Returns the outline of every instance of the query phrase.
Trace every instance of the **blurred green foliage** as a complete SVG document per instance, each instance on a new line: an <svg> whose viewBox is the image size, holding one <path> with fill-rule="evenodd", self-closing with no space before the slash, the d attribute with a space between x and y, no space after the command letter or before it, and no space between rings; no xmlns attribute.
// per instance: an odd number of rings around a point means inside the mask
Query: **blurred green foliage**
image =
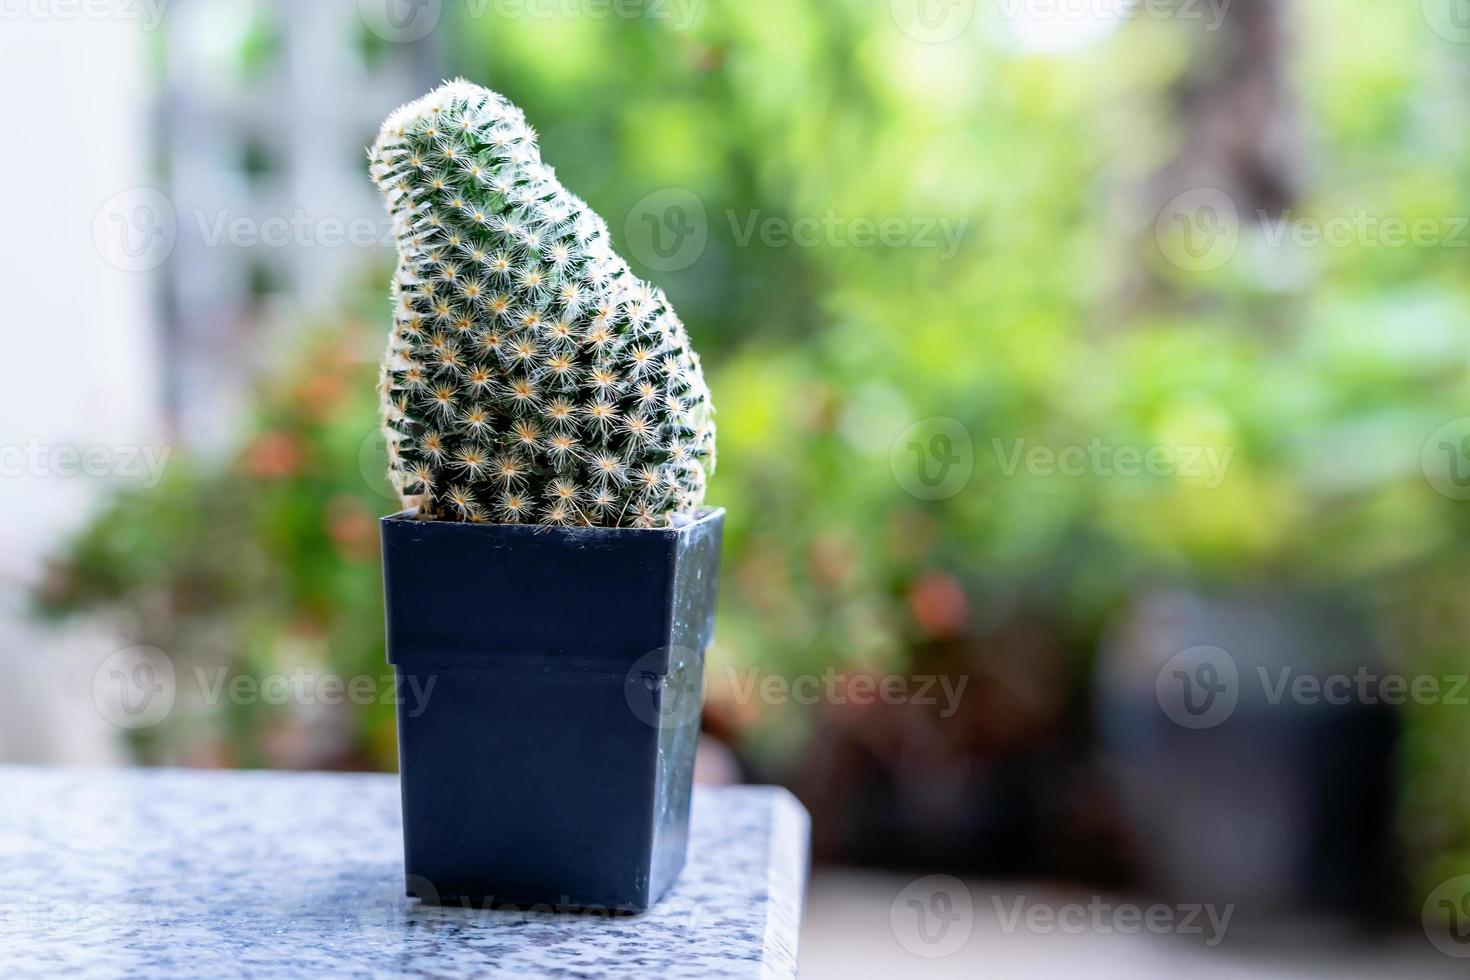
<svg viewBox="0 0 1470 980"><path fill-rule="evenodd" d="M990 633L1023 610L1050 623L1082 677L1108 616L1142 586L1159 580L1343 588L1362 598L1413 669L1466 672L1469 505L1434 491L1421 459L1431 432L1466 411L1470 378L1470 288L1465 277L1470 209L1470 102L1463 87L1470 51L1428 31L1416 4L1323 0L1299 3L1293 70L1308 177L1294 217L1428 218L1452 241L1392 248L1360 239L1340 246L1278 244L1247 214L1234 258L1206 273L1171 266L1137 192L1180 148L1168 100L1202 38L1179 23L1145 17L1069 53L1029 50L987 14L952 44L918 44L867 0L702 4L691 31L651 17L464 18L450 27L452 70L507 93L540 128L546 160L608 219L618 243L637 231L641 200L674 187L701 201L709 243L695 262L670 273L639 267L667 290L705 356L720 413L720 467L710 497L731 512L716 662L801 673L835 664L901 669L916 648ZM175 468L159 492L123 494L70 549L48 594L54 609L125 599L147 641L169 650L209 648L247 671L306 654L339 671L380 672L383 650L372 516L392 507L358 463L373 424L371 352L388 319L333 328L308 356L337 364L330 399L313 371L263 394L259 417L238 457ZM1459 763L1470 727L1461 709L1413 709L1404 760L1406 834L1426 876L1470 860L1470 781ZM1036 446L1200 446L1231 454L1227 478L1006 473L1006 457L1019 439ZM960 247L773 246L741 235L751 221L826 217L963 221ZM974 442L974 474L961 494L931 502L906 494L889 463L894 440L916 420L958 419ZM752 751L770 758L799 751L809 713L773 710L742 720ZM375 709L351 717L350 762L392 766L391 711ZM265 719L201 717L238 762L270 761Z"/></svg>
<svg viewBox="0 0 1470 980"><path fill-rule="evenodd" d="M376 328L360 318L311 327L292 354L293 367L260 388L255 418L240 446L224 454L172 460L159 487L118 492L56 562L38 594L41 612L56 616L101 609L117 616L127 637L168 653L178 676L178 705L165 726L134 732L140 754L149 761L191 764L288 767L391 768L396 753L389 669L385 662L377 517L396 508L383 468L384 446L376 419ZM264 703L258 698L208 697L220 679L298 676L373 679L372 704Z"/></svg>

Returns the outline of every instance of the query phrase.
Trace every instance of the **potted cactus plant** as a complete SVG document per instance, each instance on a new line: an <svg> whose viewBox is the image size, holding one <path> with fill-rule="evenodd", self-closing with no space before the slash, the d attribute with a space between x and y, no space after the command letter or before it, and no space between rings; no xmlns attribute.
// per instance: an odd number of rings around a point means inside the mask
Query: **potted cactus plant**
<svg viewBox="0 0 1470 980"><path fill-rule="evenodd" d="M554 908L647 909L672 884L684 862L704 653L712 636L723 513L702 508L715 457L713 409L698 357L663 292L636 277L614 251L606 223L557 181L521 111L500 95L459 79L392 113L369 154L371 175L386 199L397 244L393 324L380 378L390 475L407 509L382 521L389 659L404 683L434 684L426 706L399 707L406 868L411 891L436 900Z"/></svg>

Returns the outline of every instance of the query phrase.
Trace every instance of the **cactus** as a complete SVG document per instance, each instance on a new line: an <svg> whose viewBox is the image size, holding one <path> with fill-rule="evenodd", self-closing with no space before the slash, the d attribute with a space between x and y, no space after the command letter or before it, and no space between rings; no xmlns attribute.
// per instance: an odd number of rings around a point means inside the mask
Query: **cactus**
<svg viewBox="0 0 1470 980"><path fill-rule="evenodd" d="M613 250L607 225L580 199L567 191L540 157L536 136L521 110L494 92L458 79L393 112L369 153L370 174L386 199L399 254L393 284L394 324L383 363L380 390L392 481L405 504L427 520L633 527L671 526L700 508L716 455L713 409L698 357L663 292L636 277Z"/></svg>

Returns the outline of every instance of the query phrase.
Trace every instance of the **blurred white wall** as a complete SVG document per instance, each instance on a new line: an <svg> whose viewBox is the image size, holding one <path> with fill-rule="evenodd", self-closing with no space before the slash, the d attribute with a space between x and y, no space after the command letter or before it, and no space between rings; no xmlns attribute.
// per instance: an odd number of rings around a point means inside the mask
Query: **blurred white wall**
<svg viewBox="0 0 1470 980"><path fill-rule="evenodd" d="M110 652L106 637L55 634L28 626L21 615L22 590L39 572L42 558L67 529L76 525L109 481L130 479L129 454L142 449L161 450L150 272L121 269L104 235L120 231L108 209L127 217L125 205L148 183L148 22L115 12L100 19L86 17L86 4L6 4L0 8L0 109L7 152L0 154L0 181L8 190L0 242L0 280L7 298L0 319L7 371L0 389L0 638L0 760L104 762L116 756L116 734L91 705L91 667ZM145 11L150 5L117 4L118 11ZM79 473L84 458L95 476Z"/></svg>

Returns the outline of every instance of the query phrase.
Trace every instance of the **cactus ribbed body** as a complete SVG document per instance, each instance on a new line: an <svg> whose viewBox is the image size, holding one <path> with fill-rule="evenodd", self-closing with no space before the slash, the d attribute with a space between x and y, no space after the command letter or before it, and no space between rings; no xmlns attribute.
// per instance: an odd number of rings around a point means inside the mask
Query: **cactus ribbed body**
<svg viewBox="0 0 1470 980"><path fill-rule="evenodd" d="M445 520L644 527L663 526L700 508L715 454L713 411L698 357L663 292L637 278L613 251L606 223L564 187L541 160L535 136L520 110L502 96L464 81L451 82L390 115L370 153L370 172L386 199L400 255L393 285L394 323L380 380L393 484L422 517Z"/></svg>

